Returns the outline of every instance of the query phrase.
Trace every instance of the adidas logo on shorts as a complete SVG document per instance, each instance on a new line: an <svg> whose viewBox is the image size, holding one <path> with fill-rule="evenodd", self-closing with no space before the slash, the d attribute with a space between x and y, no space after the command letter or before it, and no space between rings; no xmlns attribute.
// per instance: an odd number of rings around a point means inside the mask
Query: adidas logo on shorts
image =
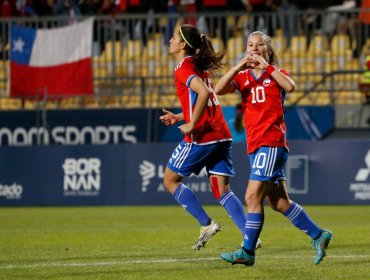
<svg viewBox="0 0 370 280"><path fill-rule="evenodd" d="M259 170L256 171L252 174L256 175L261 176L261 174Z"/></svg>

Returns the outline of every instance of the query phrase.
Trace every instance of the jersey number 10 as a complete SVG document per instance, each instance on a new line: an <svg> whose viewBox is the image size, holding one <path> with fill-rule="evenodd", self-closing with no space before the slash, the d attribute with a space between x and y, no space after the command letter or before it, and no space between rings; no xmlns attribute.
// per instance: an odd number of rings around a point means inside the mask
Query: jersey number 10
<svg viewBox="0 0 370 280"><path fill-rule="evenodd" d="M251 89L252 99L251 103L253 104L258 103L262 103L266 100L265 95L264 87L260 86L256 87Z"/></svg>

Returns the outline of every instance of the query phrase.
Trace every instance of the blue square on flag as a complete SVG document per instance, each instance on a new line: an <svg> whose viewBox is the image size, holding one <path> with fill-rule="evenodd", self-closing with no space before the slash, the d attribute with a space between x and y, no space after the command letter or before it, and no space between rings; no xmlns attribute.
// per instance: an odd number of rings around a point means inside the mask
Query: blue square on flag
<svg viewBox="0 0 370 280"><path fill-rule="evenodd" d="M11 50L10 54L11 60L15 62L20 64L24 64L28 65L30 60L32 49L36 34L36 30L35 29L20 27L22 26L13 25L11 28L12 39L11 42Z"/></svg>

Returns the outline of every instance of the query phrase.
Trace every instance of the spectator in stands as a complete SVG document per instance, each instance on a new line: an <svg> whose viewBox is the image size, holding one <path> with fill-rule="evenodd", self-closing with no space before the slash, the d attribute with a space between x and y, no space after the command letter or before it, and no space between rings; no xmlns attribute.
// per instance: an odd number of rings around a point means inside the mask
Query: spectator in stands
<svg viewBox="0 0 370 280"><path fill-rule="evenodd" d="M330 15L335 17L332 21L329 17L323 17L318 11L326 11L329 7L342 4L342 0L329 0L325 1L319 0L310 0L304 5L304 9L306 12L302 19L302 23L304 26L308 44L313 36L319 31L322 33L326 33L328 36L336 26L336 14L335 12Z"/></svg>
<svg viewBox="0 0 370 280"><path fill-rule="evenodd" d="M118 0L120 1L112 0L102 0L100 7L101 8L97 11L101 14L113 16L114 16L127 13L127 4L126 0Z"/></svg>
<svg viewBox="0 0 370 280"><path fill-rule="evenodd" d="M156 18L154 19L150 19L148 25L148 30L149 34L163 32L161 33L165 34L165 30L166 28L163 23L164 23L163 18ZM167 9L167 1L169 0L160 0L156 1L150 1L149 4L149 12L147 13L151 14L166 13ZM164 45L168 45L168 41L166 41Z"/></svg>
<svg viewBox="0 0 370 280"><path fill-rule="evenodd" d="M79 5L78 0L55 0L52 6L52 14L54 15L69 16L69 20L67 21L62 20L58 23L62 25L72 24L78 21L76 17L81 15L80 9Z"/></svg>
<svg viewBox="0 0 370 280"><path fill-rule="evenodd" d="M316 21L311 21L315 26L310 25L310 30L326 35L331 38L336 34L340 34L349 35L350 37L351 48L354 49L353 57L359 57L362 50L362 47L366 40L370 35L370 28L366 26L366 18L365 13L360 12L359 17L353 17L354 13L348 13L348 11L354 8L359 8L366 3L366 1L370 2L370 0L333 0L327 1L310 2L309 8L315 10L325 9L326 12L325 17L318 16Z"/></svg>
<svg viewBox="0 0 370 280"><path fill-rule="evenodd" d="M193 174L198 174L202 169L206 168L211 188L215 197L225 208L229 215L242 232L245 224L245 214L242 204L229 187L229 177L235 174L231 157L231 148L232 136L225 120L219 103L214 93L210 75L210 70L217 70L223 65L222 61L224 54L215 53L211 42L205 35L199 33L199 29L191 25L181 25L175 32L170 41L169 53L174 55L178 63L174 73L176 90L182 109L182 113L175 114L163 109L164 114L159 119L166 125L173 125L179 122L186 121L177 128L185 135L183 141L177 146L168 162L164 175L164 186L173 196L175 200L201 224L200 236L193 246L193 250L198 250L206 244L212 236L220 230L220 225L209 217L199 202L193 191L182 182L184 178Z"/></svg>
<svg viewBox="0 0 370 280"><path fill-rule="evenodd" d="M370 0L362 0L361 3L361 10L359 16L359 30L357 46L358 52L361 52L363 47L366 43L367 41L370 37Z"/></svg>
<svg viewBox="0 0 370 280"><path fill-rule="evenodd" d="M93 42L94 40L93 55L95 55L100 54L103 49L104 51L105 45L105 41L101 38L105 38L105 28L103 24L99 21L94 20L93 27ZM103 0L84 0L80 5L80 9L82 14L88 16L92 16L102 14ZM111 11L116 10L116 7L111 7L109 1L105 3L108 4L108 9L110 8L113 10Z"/></svg>
<svg viewBox="0 0 370 280"><path fill-rule="evenodd" d="M78 0L55 0L52 7L52 11L53 15L69 15L71 19L81 15L81 13Z"/></svg>
<svg viewBox="0 0 370 280"><path fill-rule="evenodd" d="M168 0L167 7L167 11L169 15L165 37L165 42L167 45L173 33L178 17L184 17L183 23L195 25L196 24L196 20L194 16L185 16L194 13L196 13L197 9L195 0ZM174 16L176 13L176 17Z"/></svg>
<svg viewBox="0 0 370 280"><path fill-rule="evenodd" d="M280 27L283 31L283 35L286 39L287 47L290 47L291 38L299 33L300 25L301 22L300 19L299 11L301 11L300 0L282 0L278 5L277 12L279 19Z"/></svg>
<svg viewBox="0 0 370 280"><path fill-rule="evenodd" d="M33 3L33 7L36 11L37 15L42 16L50 16L52 13L52 8L53 0L41 0L39 1L34 1Z"/></svg>
<svg viewBox="0 0 370 280"><path fill-rule="evenodd" d="M168 11L170 12L174 12L178 13L181 17L184 17L183 22L183 24L187 24L196 25L196 19L194 15L190 16L188 15L197 13L196 5L196 1L194 0L169 0L168 3Z"/></svg>
<svg viewBox="0 0 370 280"><path fill-rule="evenodd" d="M18 11L20 16L37 16L37 13L33 6L33 2L36 2L32 0L18 0L16 3L16 7Z"/></svg>
<svg viewBox="0 0 370 280"><path fill-rule="evenodd" d="M148 31L147 27L148 19L144 17L138 18L134 17L131 17L124 20L126 21L107 21L104 26L100 26L98 29L101 35L100 37L103 38L107 37L113 40L119 40L126 35L128 39L133 40L141 40L144 45L147 43ZM126 14L131 15L148 13L150 6L149 0L103 0L102 5L100 9L100 13L113 16ZM102 43L100 46L101 50L104 50L104 46Z"/></svg>
<svg viewBox="0 0 370 280"><path fill-rule="evenodd" d="M354 0L341 0L334 3L325 10L330 13L328 13L323 20L321 29L321 33L328 36L328 38L332 38L336 34L342 34L346 35L353 31L349 27L349 23L351 22L351 18L347 11L355 7L356 3ZM356 37L353 34L351 37L352 38Z"/></svg>
<svg viewBox="0 0 370 280"><path fill-rule="evenodd" d="M227 9L230 11L242 11L246 8L245 7L246 0L231 0L227 1Z"/></svg>
<svg viewBox="0 0 370 280"><path fill-rule="evenodd" d="M100 13L103 2L102 0L84 0L80 5L81 13L84 15L96 15Z"/></svg>
<svg viewBox="0 0 370 280"><path fill-rule="evenodd" d="M18 16L18 12L16 6L16 0L0 0L0 16L3 17L13 17Z"/></svg>
<svg viewBox="0 0 370 280"><path fill-rule="evenodd" d="M131 20L129 22L129 31L130 39L138 39L142 41L143 45L147 45L148 36L148 32L147 28L148 24L147 18L139 18L141 19L137 19ZM138 14L143 14L148 13L150 9L150 5L149 0L126 0L127 2L127 13L131 15Z"/></svg>
<svg viewBox="0 0 370 280"><path fill-rule="evenodd" d="M290 199L287 190L284 166L288 158L288 143L286 137L286 127L283 114L283 105L286 92L292 92L295 88L295 83L286 71L278 67L278 59L275 51L271 44L271 38L260 31L255 31L248 36L245 57L235 66L230 69L217 83L215 89L216 94L223 95L238 90L241 96L247 137L247 147L251 168L249 180L245 195L248 212L245 227L245 234L249 237L244 239L243 247L234 252L221 254L221 258L233 264L254 265L255 259L255 246L264 224L264 202L266 198L272 209L281 213L294 225L305 234L312 238L312 244L316 253L315 264L319 264L325 256L328 245L332 236L332 232L322 229L315 224L300 205Z"/></svg>
<svg viewBox="0 0 370 280"><path fill-rule="evenodd" d="M252 15L252 19L250 23L249 29L252 30L264 30L264 31L272 36L274 35L274 29L275 29L273 25L271 16L264 17L255 14L262 13L270 13L275 11L277 7L275 1L273 0L243 0L246 9L248 13Z"/></svg>
<svg viewBox="0 0 370 280"><path fill-rule="evenodd" d="M211 37L215 37L220 36L223 40L225 44L226 44L228 37L228 33L225 15L219 16L213 16L207 15L206 18L208 32ZM202 12L207 13L218 13L222 12L224 13L227 9L227 0L203 0L202 11ZM219 33L221 35L218 35L218 31Z"/></svg>
<svg viewBox="0 0 370 280"><path fill-rule="evenodd" d="M239 21L241 17L239 16L234 16L233 14L232 19L232 25L229 21L229 17L227 18L228 22L227 22L229 34L228 38L236 36L239 31L243 31L243 30L245 26L242 26L245 24L240 24ZM228 0L228 10L233 13L234 12L238 12L243 11L246 9L245 4L246 4L246 0Z"/></svg>

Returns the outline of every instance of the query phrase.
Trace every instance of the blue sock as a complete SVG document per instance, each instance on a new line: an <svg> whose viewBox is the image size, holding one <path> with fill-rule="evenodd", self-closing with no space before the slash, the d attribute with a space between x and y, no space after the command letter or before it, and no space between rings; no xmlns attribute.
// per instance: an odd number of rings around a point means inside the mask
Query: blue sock
<svg viewBox="0 0 370 280"><path fill-rule="evenodd" d="M231 190L222 195L218 200L220 203L226 210L229 215L233 221L238 227L242 233L243 236L245 229L246 217L243 206L240 201Z"/></svg>
<svg viewBox="0 0 370 280"><path fill-rule="evenodd" d="M321 233L321 228L318 227L311 219L302 207L298 204L294 202L293 202L289 209L283 214L291 221L291 223L294 225L299 229L308 235L313 239L317 238Z"/></svg>
<svg viewBox="0 0 370 280"><path fill-rule="evenodd" d="M209 217L200 204L197 198L193 192L186 185L182 184L180 184L178 188L175 190L174 194L174 198L177 202L179 204L188 212L195 218L197 219L201 226L205 226L209 224L210 217L209 219Z"/></svg>
<svg viewBox="0 0 370 280"><path fill-rule="evenodd" d="M263 226L264 220L264 214L262 213L248 213L247 216L247 220L245 226L244 244L243 247L247 250L253 252L255 251L255 247L259 236Z"/></svg>

